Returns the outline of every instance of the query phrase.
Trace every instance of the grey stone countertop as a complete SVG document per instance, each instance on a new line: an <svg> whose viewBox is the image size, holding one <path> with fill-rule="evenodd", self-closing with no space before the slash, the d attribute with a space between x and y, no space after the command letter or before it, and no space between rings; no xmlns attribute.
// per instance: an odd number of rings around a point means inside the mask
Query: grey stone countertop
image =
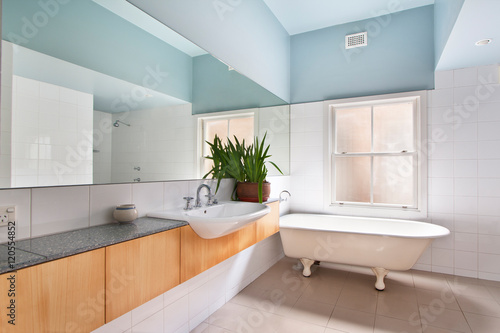
<svg viewBox="0 0 500 333"><path fill-rule="evenodd" d="M61 258L77 254L115 244L164 231L188 225L187 222L144 217L136 220L131 223L113 223L76 230L45 236L23 240L15 241L15 249L10 248L7 243L0 244L0 274Z"/></svg>

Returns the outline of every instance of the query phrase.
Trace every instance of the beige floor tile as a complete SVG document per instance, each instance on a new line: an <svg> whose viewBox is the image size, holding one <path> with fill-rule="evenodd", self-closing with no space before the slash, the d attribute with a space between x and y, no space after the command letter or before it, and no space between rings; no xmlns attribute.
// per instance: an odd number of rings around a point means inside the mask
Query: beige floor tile
<svg viewBox="0 0 500 333"><path fill-rule="evenodd" d="M250 314L255 313L259 314L258 310L244 306L239 305L234 303L228 302L208 318L207 324L223 328L232 332L235 332L246 324L246 319Z"/></svg>
<svg viewBox="0 0 500 333"><path fill-rule="evenodd" d="M319 284L315 283L311 283L306 289L300 298L319 302L331 304L336 304L341 292L342 288L332 286L323 283Z"/></svg>
<svg viewBox="0 0 500 333"><path fill-rule="evenodd" d="M386 284L386 289L379 293L379 298L382 297L393 300L401 300L409 302L416 303L417 299L415 288L406 286L399 285L395 285L387 286Z"/></svg>
<svg viewBox="0 0 500 333"><path fill-rule="evenodd" d="M440 308L439 309L425 308L420 307L420 315L423 329L425 330L429 326L465 333L470 333L471 331L463 314L461 311L458 311Z"/></svg>
<svg viewBox="0 0 500 333"><path fill-rule="evenodd" d="M376 314L384 316L394 318L402 320L418 321L419 317L419 309L416 301L407 301L407 300L389 297L383 297L379 296L377 304Z"/></svg>
<svg viewBox="0 0 500 333"><path fill-rule="evenodd" d="M432 307L439 308L445 308L453 310L460 310L460 308L453 293L450 290L446 292L440 292L422 289L416 289L416 293L419 306L427 306L431 305Z"/></svg>
<svg viewBox="0 0 500 333"><path fill-rule="evenodd" d="M472 313L484 315L488 316L499 317L500 319L500 305L496 300L487 298L483 298L466 296L458 296L458 302L462 311ZM500 332L500 326L499 329Z"/></svg>
<svg viewBox="0 0 500 333"><path fill-rule="evenodd" d="M429 326L422 332L429 333L461 333L457 331L453 331L449 329L445 329Z"/></svg>
<svg viewBox="0 0 500 333"><path fill-rule="evenodd" d="M324 333L346 333L346 331L341 331L329 328L326 328L326 329ZM349 333L348 331L347 333Z"/></svg>
<svg viewBox="0 0 500 333"><path fill-rule="evenodd" d="M292 318L297 320L306 322L325 327L326 326L333 311L335 305L324 303L322 303L304 299L299 299L292 309L284 316L288 318Z"/></svg>
<svg viewBox="0 0 500 333"><path fill-rule="evenodd" d="M414 287L413 276L412 271L390 271L388 275L386 276L385 280L386 286L389 285L396 284L410 287Z"/></svg>
<svg viewBox="0 0 500 333"><path fill-rule="evenodd" d="M444 289L445 291L450 289L447 279L443 275L435 273L419 271L413 271L413 277L414 283L416 288L442 292Z"/></svg>
<svg viewBox="0 0 500 333"><path fill-rule="evenodd" d="M271 333L284 332L295 332L320 333L324 333L325 327L323 326L316 325L298 320L277 316L274 317L272 322L271 322L269 331L266 330L254 329L254 333L263 333L267 332ZM246 332L245 330L241 332Z"/></svg>
<svg viewBox="0 0 500 333"><path fill-rule="evenodd" d="M456 297L463 296L479 297L492 299L493 297L489 291L486 286L482 285L477 279L467 279L460 277L456 277L453 279L449 279L449 283Z"/></svg>
<svg viewBox="0 0 500 333"><path fill-rule="evenodd" d="M205 324L207 323L203 323L201 324L193 330L192 329L191 333L231 333L231 332L223 328L211 325Z"/></svg>
<svg viewBox="0 0 500 333"><path fill-rule="evenodd" d="M488 286L500 288L500 281L486 280L480 280L483 285Z"/></svg>
<svg viewBox="0 0 500 333"><path fill-rule="evenodd" d="M377 278L371 276L365 275L360 276L359 274L355 274L349 276L345 282L344 289L354 290L375 295L378 295L380 292L376 290L374 285Z"/></svg>
<svg viewBox="0 0 500 333"><path fill-rule="evenodd" d="M465 316L469 324L472 329L473 333L493 333L500 332L500 318L486 316L475 314L465 312Z"/></svg>
<svg viewBox="0 0 500 333"><path fill-rule="evenodd" d="M368 293L354 289L350 289L344 288L336 304L338 306L355 310L372 313L375 313L377 304L378 294Z"/></svg>
<svg viewBox="0 0 500 333"><path fill-rule="evenodd" d="M421 326L420 321L412 322L407 320L403 320L382 316L377 315L375 319L375 324L374 333L398 333L402 332L411 333L421 333Z"/></svg>
<svg viewBox="0 0 500 333"><path fill-rule="evenodd" d="M500 303L500 287L489 286L488 284L487 288L490 293L495 300Z"/></svg>
<svg viewBox="0 0 500 333"><path fill-rule="evenodd" d="M344 308L340 307L336 307L326 327L346 332L359 333L363 333L367 332L372 333L374 327L375 315L368 313Z"/></svg>

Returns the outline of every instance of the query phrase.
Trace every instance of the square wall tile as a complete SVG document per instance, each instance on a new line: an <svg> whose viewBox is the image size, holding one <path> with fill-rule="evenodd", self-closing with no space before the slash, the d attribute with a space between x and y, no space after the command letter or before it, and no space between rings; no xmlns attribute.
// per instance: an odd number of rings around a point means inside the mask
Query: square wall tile
<svg viewBox="0 0 500 333"><path fill-rule="evenodd" d="M436 71L435 74L435 88L437 89L448 88L452 88L454 84L454 80L453 76L454 72L453 70L449 70L445 71Z"/></svg>
<svg viewBox="0 0 500 333"><path fill-rule="evenodd" d="M176 332L180 328L189 322L189 304L188 295L185 296L165 307L163 311L164 325L165 332Z"/></svg>
<svg viewBox="0 0 500 333"><path fill-rule="evenodd" d="M164 209L168 210L169 209L174 209L178 208L185 207L186 201L182 198L190 195L189 190L189 182L185 181L174 181L172 182L164 182L163 185L164 186L163 191L164 195L163 196L164 203L163 204ZM190 196L195 197L193 195Z"/></svg>
<svg viewBox="0 0 500 333"><path fill-rule="evenodd" d="M454 223L455 231L458 232L470 233L477 234L478 230L478 220L477 215L469 215L455 214L454 217Z"/></svg>
<svg viewBox="0 0 500 333"><path fill-rule="evenodd" d="M154 183L144 183L132 184L132 202L135 203L140 217L146 216L148 212L158 211L163 209L164 184L160 182Z"/></svg>
<svg viewBox="0 0 500 333"><path fill-rule="evenodd" d="M132 203L132 189L131 184L118 184L116 185L98 185L90 187L90 225L92 226L106 224L115 222L115 221L112 215L115 207L120 204L125 204Z"/></svg>
<svg viewBox="0 0 500 333"><path fill-rule="evenodd" d="M465 233L455 232L454 236L455 240L455 250L464 251L468 251L472 252L477 253L478 247L478 235L474 233ZM464 268L466 267L462 267L460 268Z"/></svg>
<svg viewBox="0 0 500 333"><path fill-rule="evenodd" d="M479 265L478 270L481 272L485 272L497 274L500 274L500 265L498 264L500 261L500 255L492 254L487 254L479 253Z"/></svg>
<svg viewBox="0 0 500 333"><path fill-rule="evenodd" d="M454 78L453 83L454 87L469 86L476 86L478 82L478 77L477 79L478 72L477 67L470 67L468 68L458 69L454 70Z"/></svg>
<svg viewBox="0 0 500 333"><path fill-rule="evenodd" d="M500 216L484 216L480 215L479 217L478 215L478 231L480 234L495 235L500 235Z"/></svg>
<svg viewBox="0 0 500 333"><path fill-rule="evenodd" d="M40 236L89 227L89 186L69 186L71 187L32 188L32 237Z"/></svg>
<svg viewBox="0 0 500 333"><path fill-rule="evenodd" d="M479 235L479 252L482 253L488 253L493 254L500 255L500 236L498 235Z"/></svg>
<svg viewBox="0 0 500 333"><path fill-rule="evenodd" d="M445 249L433 248L432 251L432 264L434 268L434 266L447 267L454 267L454 251L450 249Z"/></svg>
<svg viewBox="0 0 500 333"><path fill-rule="evenodd" d="M476 160L454 160L453 163L453 174L455 177L462 178L472 178L477 177L478 173L478 161Z"/></svg>
<svg viewBox="0 0 500 333"><path fill-rule="evenodd" d="M31 189L7 189L5 190L0 190L0 206L8 206L12 205L16 207L16 230L15 239L18 240L25 239L30 237L31 213ZM8 241L7 236L8 227L0 227L0 243L4 243Z"/></svg>
<svg viewBox="0 0 500 333"><path fill-rule="evenodd" d="M478 202L477 197L473 196L455 196L454 199L454 212L455 214L459 214L472 215L477 214L478 210Z"/></svg>
<svg viewBox="0 0 500 333"><path fill-rule="evenodd" d="M481 66L477 68L478 72L478 82L477 82L479 85L487 83L491 83L496 84L500 83L499 81L500 67L498 64L495 64L491 65Z"/></svg>

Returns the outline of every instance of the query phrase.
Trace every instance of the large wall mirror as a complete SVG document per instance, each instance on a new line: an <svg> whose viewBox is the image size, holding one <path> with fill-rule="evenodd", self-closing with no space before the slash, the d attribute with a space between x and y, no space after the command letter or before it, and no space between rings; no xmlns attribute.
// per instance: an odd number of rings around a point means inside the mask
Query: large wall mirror
<svg viewBox="0 0 500 333"><path fill-rule="evenodd" d="M267 132L267 142L271 144L272 159L287 175L289 171L289 106L282 100L125 1L93 0L69 0L39 1L2 0L2 27L0 167L0 188L177 180L201 178L203 170L203 139L208 127L220 131L222 122L238 124L237 119L251 117L255 125L254 134L260 136ZM233 125L228 135L238 126Z"/></svg>

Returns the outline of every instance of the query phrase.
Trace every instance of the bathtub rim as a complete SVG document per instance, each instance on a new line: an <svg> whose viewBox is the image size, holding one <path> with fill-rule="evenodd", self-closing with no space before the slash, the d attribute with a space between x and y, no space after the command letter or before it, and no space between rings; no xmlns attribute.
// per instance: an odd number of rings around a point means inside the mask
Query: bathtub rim
<svg viewBox="0 0 500 333"><path fill-rule="evenodd" d="M451 234L450 230L442 226L427 222L402 219L384 218L375 217L353 216L329 214L301 213L290 213L280 217L279 224L280 229L291 229L324 232L333 232L349 234L361 234L379 236L410 238L430 238L434 239L438 238L445 237ZM334 229L308 225L287 225L281 222L291 218L291 216L299 217L300 216L307 216L335 218L336 217L350 220L363 219L377 221L384 221L398 223L409 223L413 225L421 225L430 228L435 232L431 234L430 233L421 235L409 235L387 232L368 231L364 232L355 230L338 230Z"/></svg>

